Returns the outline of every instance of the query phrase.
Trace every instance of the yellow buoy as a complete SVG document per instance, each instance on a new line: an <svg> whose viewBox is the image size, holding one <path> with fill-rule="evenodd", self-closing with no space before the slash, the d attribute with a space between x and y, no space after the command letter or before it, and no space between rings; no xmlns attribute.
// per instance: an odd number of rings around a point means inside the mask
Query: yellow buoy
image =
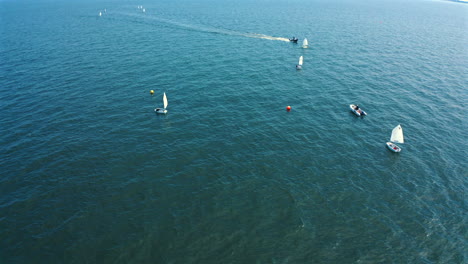
<svg viewBox="0 0 468 264"><path fill-rule="evenodd" d="M154 94L154 90L150 90L150 94L153 95Z"/></svg>

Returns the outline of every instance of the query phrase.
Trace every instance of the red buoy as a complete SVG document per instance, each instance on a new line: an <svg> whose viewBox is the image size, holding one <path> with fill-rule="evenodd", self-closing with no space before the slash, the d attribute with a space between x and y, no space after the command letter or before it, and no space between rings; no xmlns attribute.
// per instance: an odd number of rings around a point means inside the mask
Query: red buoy
<svg viewBox="0 0 468 264"><path fill-rule="evenodd" d="M292 110L291 109L291 106L287 106L286 109L288 111Z"/></svg>

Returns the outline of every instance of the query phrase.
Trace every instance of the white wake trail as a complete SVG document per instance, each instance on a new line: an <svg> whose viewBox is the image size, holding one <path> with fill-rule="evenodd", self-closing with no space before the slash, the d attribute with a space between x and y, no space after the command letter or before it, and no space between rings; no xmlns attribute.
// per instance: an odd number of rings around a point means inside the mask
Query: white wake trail
<svg viewBox="0 0 468 264"><path fill-rule="evenodd" d="M210 27L197 25L187 24L165 18L157 17L153 15L143 15L139 13L129 13L117 12L121 15L127 16L136 17L146 20L151 20L160 22L181 28L196 31L210 33L214 33L235 36L241 36L245 37L263 39L280 41L289 42L289 38L277 37L255 33L245 33L241 32Z"/></svg>

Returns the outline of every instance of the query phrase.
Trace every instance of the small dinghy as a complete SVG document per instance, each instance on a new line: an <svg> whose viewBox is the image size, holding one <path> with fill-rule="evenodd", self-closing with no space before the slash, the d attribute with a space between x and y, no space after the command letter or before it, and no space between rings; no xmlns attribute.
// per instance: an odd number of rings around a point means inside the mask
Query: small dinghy
<svg viewBox="0 0 468 264"><path fill-rule="evenodd" d="M401 148L395 144L393 143L399 143L403 144L404 143L404 139L403 132L401 125L397 125L392 131L390 142L386 142L387 147L392 151L395 152L401 152Z"/></svg>
<svg viewBox="0 0 468 264"><path fill-rule="evenodd" d="M390 142L386 142L387 147L392 151L395 152L401 152L401 148L395 144Z"/></svg>
<svg viewBox="0 0 468 264"><path fill-rule="evenodd" d="M300 56L298 64L297 63L296 68L297 70L301 70L302 68L303 60L303 56Z"/></svg>
<svg viewBox="0 0 468 264"><path fill-rule="evenodd" d="M306 37L303 41L302 47L304 48L308 48L308 41Z"/></svg>
<svg viewBox="0 0 468 264"><path fill-rule="evenodd" d="M158 114L166 114L167 112L166 108L167 108L168 103L167 98L165 93L164 92L163 98L163 102L164 108L157 108L153 110Z"/></svg>
<svg viewBox="0 0 468 264"><path fill-rule="evenodd" d="M360 109L358 105L351 104L350 107L350 109L355 115L360 116L366 116L367 114L364 110Z"/></svg>

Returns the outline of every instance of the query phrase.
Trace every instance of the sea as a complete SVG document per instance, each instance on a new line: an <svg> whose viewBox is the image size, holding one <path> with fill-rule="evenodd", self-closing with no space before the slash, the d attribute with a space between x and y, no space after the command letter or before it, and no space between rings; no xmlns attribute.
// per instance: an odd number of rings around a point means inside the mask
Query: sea
<svg viewBox="0 0 468 264"><path fill-rule="evenodd" d="M0 263L257 263L468 263L468 174L467 161L468 3L427 0L95 0L0 0ZM393 128L402 125L405 141L399 154L386 148ZM350 111L349 104L358 104L369 115L359 118ZM168 98L167 115L156 114L154 109L163 106L163 93ZM295 70L300 56L305 59L301 70ZM297 44L288 41L293 37L300 38ZM305 37L310 45L301 47Z"/></svg>

